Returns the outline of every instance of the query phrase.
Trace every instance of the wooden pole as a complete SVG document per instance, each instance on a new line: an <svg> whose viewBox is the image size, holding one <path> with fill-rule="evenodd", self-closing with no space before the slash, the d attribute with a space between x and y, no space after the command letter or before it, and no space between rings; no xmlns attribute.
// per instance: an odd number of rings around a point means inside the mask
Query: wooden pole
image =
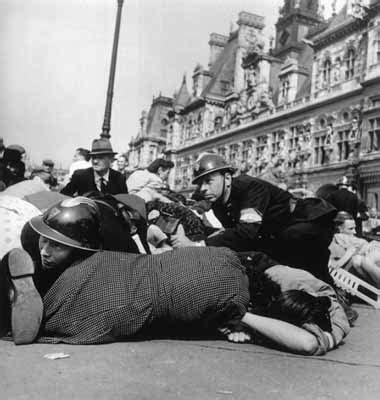
<svg viewBox="0 0 380 400"><path fill-rule="evenodd" d="M123 2L124 0L118 0L118 5L114 35L112 55L111 62L109 78L107 94L105 110L104 119L102 128L102 132L100 135L101 138L105 138L109 139L111 137L110 133L111 126L111 122L112 104L115 75L117 56L119 38L121 18Z"/></svg>

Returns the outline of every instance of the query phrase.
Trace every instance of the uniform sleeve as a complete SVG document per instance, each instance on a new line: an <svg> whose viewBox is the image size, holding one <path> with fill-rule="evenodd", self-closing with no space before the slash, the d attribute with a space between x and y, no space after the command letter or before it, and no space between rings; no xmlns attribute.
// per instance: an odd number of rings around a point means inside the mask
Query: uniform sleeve
<svg viewBox="0 0 380 400"><path fill-rule="evenodd" d="M252 248L252 241L255 239L260 228L259 224L238 223L235 227L226 229L221 233L217 235L209 237L205 241L207 246L224 247L230 248L231 250L238 251L243 251Z"/></svg>
<svg viewBox="0 0 380 400"><path fill-rule="evenodd" d="M239 220L233 228L228 228L218 235L206 239L206 244L209 246L215 246L217 247L224 246L236 251L243 251L248 249L252 249L252 243L256 238L261 226L263 216L265 213L270 200L270 193L268 188L263 185L257 184L251 184L248 189L243 195L243 198L241 202Z"/></svg>

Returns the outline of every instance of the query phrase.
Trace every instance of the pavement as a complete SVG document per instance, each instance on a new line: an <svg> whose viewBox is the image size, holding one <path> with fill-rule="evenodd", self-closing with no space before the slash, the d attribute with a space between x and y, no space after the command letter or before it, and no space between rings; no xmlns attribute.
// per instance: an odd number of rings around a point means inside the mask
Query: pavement
<svg viewBox="0 0 380 400"><path fill-rule="evenodd" d="M82 346L39 344L16 346L11 342L0 341L0 400L51 400L102 399L197 400L210 400L255 399L262 400L296 399L309 400L346 399L375 400L380 399L380 311L362 305L355 307L359 312L359 319L342 346L322 357L303 357L249 344L234 344L223 341L199 341L159 340ZM46 359L43 355L60 352L68 354L68 358L53 360Z"/></svg>

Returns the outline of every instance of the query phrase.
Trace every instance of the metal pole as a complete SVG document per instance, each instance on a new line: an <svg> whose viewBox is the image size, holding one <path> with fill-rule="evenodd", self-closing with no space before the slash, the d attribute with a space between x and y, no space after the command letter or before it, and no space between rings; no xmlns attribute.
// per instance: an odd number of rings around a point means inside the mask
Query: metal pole
<svg viewBox="0 0 380 400"><path fill-rule="evenodd" d="M108 87L104 118L102 129L102 133L100 135L101 138L105 138L109 139L110 137L111 120L112 106L113 92L115 76L116 65L118 45L120 29L121 18L123 2L125 0L118 0L118 5L117 14L115 28L112 54L110 70Z"/></svg>

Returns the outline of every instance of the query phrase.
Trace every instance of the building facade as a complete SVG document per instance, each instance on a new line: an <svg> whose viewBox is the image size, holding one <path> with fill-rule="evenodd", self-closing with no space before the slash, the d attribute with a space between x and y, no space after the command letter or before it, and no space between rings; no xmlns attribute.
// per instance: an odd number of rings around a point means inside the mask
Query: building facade
<svg viewBox="0 0 380 400"><path fill-rule="evenodd" d="M264 17L241 11L237 23L238 28L228 36L212 33L209 40L210 54L208 69L197 64L192 75L192 89L190 93L184 80L178 93L173 98L167 121L166 155L174 161L175 169L171 183L175 189L184 192L192 192L191 180L194 163L200 154L211 151L222 155L239 170L291 188L303 187L313 191L325 183L334 183L344 176L355 181L368 204L379 209L380 183L380 2L376 0L348 0L341 10L333 10L333 15L326 21L318 0L285 0L277 22L275 39L263 36Z"/></svg>
<svg viewBox="0 0 380 400"><path fill-rule="evenodd" d="M128 161L129 169L145 168L158 157L163 156L163 153L166 147L169 121L169 113L173 107L173 99L160 94L157 98L153 98L152 104L148 113L146 111L142 111L140 119L140 125L138 134L129 142Z"/></svg>

